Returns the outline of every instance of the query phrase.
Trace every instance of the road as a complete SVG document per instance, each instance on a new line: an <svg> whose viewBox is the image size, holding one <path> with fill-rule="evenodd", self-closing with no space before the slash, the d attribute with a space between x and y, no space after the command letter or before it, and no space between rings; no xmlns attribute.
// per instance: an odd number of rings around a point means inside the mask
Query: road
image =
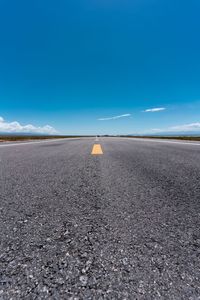
<svg viewBox="0 0 200 300"><path fill-rule="evenodd" d="M0 146L0 230L1 234L0 271L0 299L68 299L73 300L88 299L170 299L200 300L200 178L200 144L196 143L158 141L118 138L100 138L98 142L93 138L83 138L34 143ZM99 144L103 154L91 155L94 144Z"/></svg>

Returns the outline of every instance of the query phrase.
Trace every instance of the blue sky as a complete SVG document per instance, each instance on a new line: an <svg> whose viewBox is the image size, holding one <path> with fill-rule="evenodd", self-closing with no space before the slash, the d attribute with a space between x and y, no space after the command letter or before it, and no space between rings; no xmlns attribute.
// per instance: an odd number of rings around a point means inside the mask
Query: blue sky
<svg viewBox="0 0 200 300"><path fill-rule="evenodd" d="M60 133L71 134L125 134L139 132L150 132L154 130L200 130L200 20L199 16L200 6L199 0L86 0L28 0L0 0L0 130L43 131L44 126L48 124L54 128ZM153 108L166 108L159 111L144 111ZM32 123L32 128L25 126ZM122 115L127 115L120 118L114 118Z"/></svg>

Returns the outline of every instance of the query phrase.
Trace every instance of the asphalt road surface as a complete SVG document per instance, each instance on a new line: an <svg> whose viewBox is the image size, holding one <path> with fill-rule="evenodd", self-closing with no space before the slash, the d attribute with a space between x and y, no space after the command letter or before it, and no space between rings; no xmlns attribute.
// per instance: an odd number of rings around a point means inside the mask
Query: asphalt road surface
<svg viewBox="0 0 200 300"><path fill-rule="evenodd" d="M73 300L88 299L170 299L200 300L200 144L195 143L112 138L100 138L98 142L93 138L85 138L34 143L0 146L0 225L1 241L0 264L0 299L68 299ZM94 143L100 144L103 155L91 155ZM100 151L97 146L94 151Z"/></svg>

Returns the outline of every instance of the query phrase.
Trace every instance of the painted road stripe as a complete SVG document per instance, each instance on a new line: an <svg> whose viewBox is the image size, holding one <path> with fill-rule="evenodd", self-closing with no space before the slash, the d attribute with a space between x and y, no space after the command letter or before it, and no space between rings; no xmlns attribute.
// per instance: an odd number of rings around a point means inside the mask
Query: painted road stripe
<svg viewBox="0 0 200 300"><path fill-rule="evenodd" d="M103 153L102 148L100 144L96 144L93 146L92 153L90 154L95 155L102 155Z"/></svg>

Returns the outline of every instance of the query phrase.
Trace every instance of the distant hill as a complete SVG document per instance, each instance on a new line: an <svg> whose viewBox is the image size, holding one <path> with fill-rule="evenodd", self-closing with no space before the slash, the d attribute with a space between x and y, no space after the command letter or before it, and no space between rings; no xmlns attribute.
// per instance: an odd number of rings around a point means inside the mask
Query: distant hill
<svg viewBox="0 0 200 300"><path fill-rule="evenodd" d="M0 132L0 136L52 136L49 134L36 133L20 132L11 133L5 132Z"/></svg>
<svg viewBox="0 0 200 300"><path fill-rule="evenodd" d="M154 133L138 134L128 134L128 136L158 136L156 137L163 136L167 136L171 137L176 136L176 137L178 136L183 137L187 136L192 137L198 137L200 136L200 132L190 132L186 131L188 132L164 132Z"/></svg>

